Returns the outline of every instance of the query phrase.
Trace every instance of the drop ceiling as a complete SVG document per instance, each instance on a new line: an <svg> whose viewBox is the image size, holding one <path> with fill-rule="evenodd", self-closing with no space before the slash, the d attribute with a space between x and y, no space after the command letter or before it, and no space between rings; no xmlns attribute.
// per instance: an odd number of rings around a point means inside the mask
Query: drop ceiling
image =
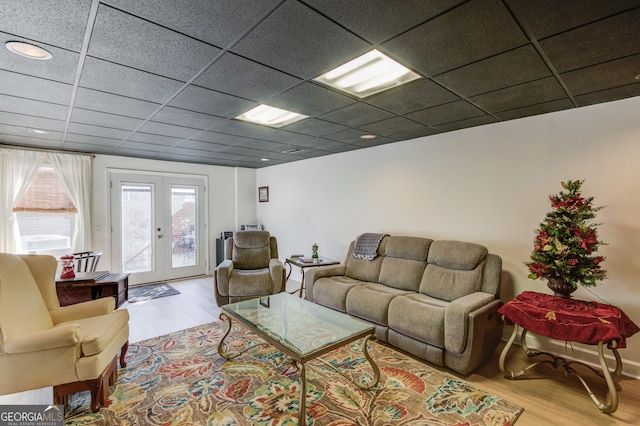
<svg viewBox="0 0 640 426"><path fill-rule="evenodd" d="M53 53L51 61L30 60L0 48L0 144L5 145L238 167L258 168L529 116L590 105L640 95L640 1L558 0L393 1L389 0L57 0L39 1L3 0L0 4L0 41L28 41ZM313 81L315 77L375 48L419 74L423 78L361 100ZM303 120L278 129L238 121L233 118L262 103L310 116ZM32 129L45 130L48 134L29 133ZM365 134L377 135L375 139L360 139Z"/></svg>

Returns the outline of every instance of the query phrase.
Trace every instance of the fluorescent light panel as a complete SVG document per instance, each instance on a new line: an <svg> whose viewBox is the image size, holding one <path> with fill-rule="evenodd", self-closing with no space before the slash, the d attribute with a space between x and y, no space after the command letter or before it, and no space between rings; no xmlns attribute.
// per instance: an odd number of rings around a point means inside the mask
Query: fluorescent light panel
<svg viewBox="0 0 640 426"><path fill-rule="evenodd" d="M236 117L237 119L257 124L267 125L273 127L281 127L287 125L305 118L307 118L307 116L282 109L273 107L263 104L258 106Z"/></svg>
<svg viewBox="0 0 640 426"><path fill-rule="evenodd" d="M387 56L374 49L367 53L344 64L316 78L315 80L358 97L363 98L420 78L420 76Z"/></svg>

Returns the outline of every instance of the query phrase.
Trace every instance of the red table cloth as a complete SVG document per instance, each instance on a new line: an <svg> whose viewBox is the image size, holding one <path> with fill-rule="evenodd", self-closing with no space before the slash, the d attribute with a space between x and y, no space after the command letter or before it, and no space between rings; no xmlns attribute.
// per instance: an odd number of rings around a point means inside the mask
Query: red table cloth
<svg viewBox="0 0 640 426"><path fill-rule="evenodd" d="M594 345L601 341L607 342L609 348L626 348L626 339L639 331L639 327L618 307L593 301L586 301L571 299L564 299L548 294L527 291L522 293L498 309L498 313L504 316L505 320L508 324L516 324L531 332L554 339Z"/></svg>

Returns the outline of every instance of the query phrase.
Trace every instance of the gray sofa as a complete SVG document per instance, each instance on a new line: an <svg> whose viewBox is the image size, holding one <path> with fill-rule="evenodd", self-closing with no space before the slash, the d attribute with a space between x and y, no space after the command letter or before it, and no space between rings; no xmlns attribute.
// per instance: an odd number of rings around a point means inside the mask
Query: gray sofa
<svg viewBox="0 0 640 426"><path fill-rule="evenodd" d="M486 247L474 243L401 236L384 236L379 245L374 260L363 260L353 256L355 241L351 243L344 264L309 269L305 274L306 299L374 324L379 339L431 363L449 368L462 374L468 374L493 355L502 335L503 324L495 311L503 304L499 299L502 260L499 256L489 253Z"/></svg>

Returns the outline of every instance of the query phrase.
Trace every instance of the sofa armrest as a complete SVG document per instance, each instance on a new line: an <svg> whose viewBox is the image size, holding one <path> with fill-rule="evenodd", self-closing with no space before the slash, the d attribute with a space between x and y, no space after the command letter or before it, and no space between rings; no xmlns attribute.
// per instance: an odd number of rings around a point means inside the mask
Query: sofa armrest
<svg viewBox="0 0 640 426"><path fill-rule="evenodd" d="M281 293L285 288L285 280L286 274L284 264L278 259L271 259L269 263L269 267L271 276L272 284L272 294Z"/></svg>
<svg viewBox="0 0 640 426"><path fill-rule="evenodd" d="M57 310L49 311L54 324L58 324L85 318L108 314L114 311L115 307L115 299L112 297L104 297L97 299L78 303L63 307Z"/></svg>
<svg viewBox="0 0 640 426"><path fill-rule="evenodd" d="M13 337L5 341L3 347L4 351L9 354L14 354L43 351L43 350L73 346L79 344L82 339L82 327L78 324L66 324L58 327L55 327L30 334L21 336Z"/></svg>
<svg viewBox="0 0 640 426"><path fill-rule="evenodd" d="M444 345L446 350L455 353L460 353L464 352L467 340L468 328L469 323L468 319L471 313L484 307L496 300L493 295L483 292L475 292L452 301L445 310L444 337ZM497 309L497 307L492 307L492 309Z"/></svg>
<svg viewBox="0 0 640 426"><path fill-rule="evenodd" d="M305 271L304 272L305 299L313 301L313 286L318 279L326 277L345 275L346 271L346 265L341 264L339 265L330 265L310 268Z"/></svg>

